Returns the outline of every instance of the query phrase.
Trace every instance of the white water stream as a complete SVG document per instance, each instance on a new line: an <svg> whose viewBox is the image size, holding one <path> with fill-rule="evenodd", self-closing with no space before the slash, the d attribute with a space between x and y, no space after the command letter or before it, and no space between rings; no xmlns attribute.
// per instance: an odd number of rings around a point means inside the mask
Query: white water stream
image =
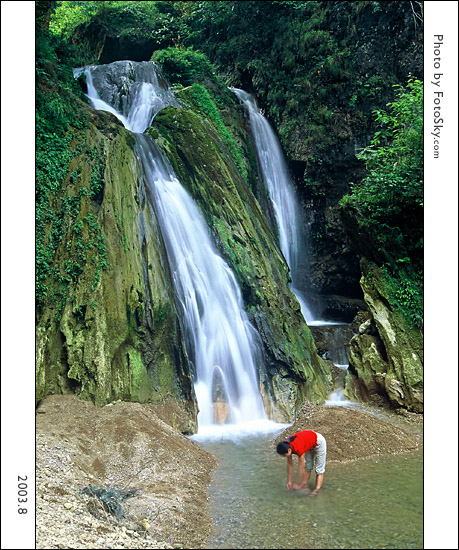
<svg viewBox="0 0 459 550"><path fill-rule="evenodd" d="M116 61L108 65L96 65L79 68L74 70L74 75L77 79L83 72L86 77L87 95L93 107L98 110L104 110L112 113L120 120L126 128L134 133L142 133L150 126L155 115L163 108L170 105L180 106L172 90L161 77L154 63L148 62Z"/></svg>
<svg viewBox="0 0 459 550"><path fill-rule="evenodd" d="M302 313L308 325L321 325L340 324L318 318L312 310L305 297L304 278L301 273L305 260L305 234L301 217L301 212L282 148L276 135L269 122L260 111L253 96L241 89L232 88L233 91L246 108L249 115L250 125L264 181L268 191L273 207L278 229L280 247L290 270L292 282L291 287L301 307Z"/></svg>
<svg viewBox="0 0 459 550"><path fill-rule="evenodd" d="M301 270L301 263L305 261L305 248L304 244L305 234L302 228L301 212L282 148L276 135L269 122L260 111L253 96L241 89L231 88L247 110L256 151L259 159L262 175L272 203L278 228L280 246L287 263L290 269L292 281L291 288L301 307L302 313L308 325L313 326L336 326L335 334L339 334L339 325L348 326L344 323L335 322L318 318L307 303L303 290L304 286ZM333 391L324 405L355 406L354 402L347 400L344 395L344 387L339 387ZM330 358L337 367L344 371L348 369L347 350L343 344L340 354Z"/></svg>
<svg viewBox="0 0 459 550"><path fill-rule="evenodd" d="M227 264L218 254L200 212L192 199L177 179L155 143L146 136L138 134L139 154L148 187L152 196L166 246L176 292L188 331L189 347L188 352L195 366L197 379L195 389L200 409L199 426L213 424L212 403L221 397L221 402L229 405L230 416L227 421L234 423L265 418L265 412L258 387L256 362L261 359L258 346L259 336L251 325L243 308L241 294L235 278Z"/></svg>
<svg viewBox="0 0 459 550"><path fill-rule="evenodd" d="M257 377L257 362L261 360L259 335L250 323L244 310L240 290L230 268L217 252L203 218L191 197L179 182L170 165L154 141L150 137L140 133L149 127L156 113L167 105L178 105L171 90L161 85L154 64L145 62L137 63L126 61L108 65L86 67L75 71L75 76L85 72L89 98L94 108L113 112L135 136L139 161L148 199L158 218L166 247L178 304L182 313L186 332L187 350L195 370L195 389L200 411L198 417L199 432L216 424L214 402L221 401L220 422L230 425L246 423L253 426L269 426L259 389Z"/></svg>

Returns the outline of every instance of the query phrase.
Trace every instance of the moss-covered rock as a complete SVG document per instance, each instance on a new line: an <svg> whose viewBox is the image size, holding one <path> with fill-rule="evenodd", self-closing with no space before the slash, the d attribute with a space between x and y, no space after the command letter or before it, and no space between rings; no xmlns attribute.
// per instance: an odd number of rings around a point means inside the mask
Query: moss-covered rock
<svg viewBox="0 0 459 550"><path fill-rule="evenodd" d="M288 286L289 276L288 268L262 211L247 183L238 171L232 156L226 147L224 138L210 119L189 109L168 107L157 115L149 132L165 152L177 176L198 204L220 251L233 270L241 288L248 315L263 340L266 371L259 372L263 395L272 417L289 421L306 398L316 402L323 402L330 391L331 375L329 368L318 356L311 333L304 320L298 302Z"/></svg>
<svg viewBox="0 0 459 550"><path fill-rule="evenodd" d="M165 251L156 219L139 193L139 169L134 150L134 138L110 113L89 111L89 124L74 144L74 154L61 193L51 200L55 208L70 195L82 199L73 203L74 211L66 214L71 219L54 255L54 270L62 270L62 266L74 266L68 276L47 280L48 297L37 319L36 401L52 393L72 393L101 405L117 400L148 402L171 398L179 402L189 415L188 432L196 429L197 409L187 356L177 318ZM93 171L87 151L99 151L99 165L97 193L89 193ZM66 293L58 294L54 288L59 280L65 280ZM77 272L75 266L75 257L80 258Z"/></svg>
<svg viewBox="0 0 459 550"><path fill-rule="evenodd" d="M362 273L361 284L365 301L371 314L371 320L362 324L357 335L352 339L349 357L350 371L357 379L360 395L365 398L370 398L375 395L381 395L395 407L403 407L414 412L423 412L423 338L422 331L411 324L409 322L394 302L391 294L388 290L386 280L381 269L363 259L361 263ZM352 389L356 385L349 383L347 392L359 396Z"/></svg>

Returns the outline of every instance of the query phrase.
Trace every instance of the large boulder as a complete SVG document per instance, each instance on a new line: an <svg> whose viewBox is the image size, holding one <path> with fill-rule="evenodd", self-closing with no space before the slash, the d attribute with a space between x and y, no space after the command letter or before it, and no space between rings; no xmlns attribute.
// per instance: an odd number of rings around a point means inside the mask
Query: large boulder
<svg viewBox="0 0 459 550"><path fill-rule="evenodd" d="M411 324L393 302L391 295L387 289L383 273L376 265L363 260L361 262L362 272L361 285L371 318L363 323L359 328L359 334L353 337L351 341L349 357L349 372L351 376L347 384L347 393L359 397L372 400L376 396L382 397L394 407L402 407L414 412L423 412L423 338L421 330Z"/></svg>

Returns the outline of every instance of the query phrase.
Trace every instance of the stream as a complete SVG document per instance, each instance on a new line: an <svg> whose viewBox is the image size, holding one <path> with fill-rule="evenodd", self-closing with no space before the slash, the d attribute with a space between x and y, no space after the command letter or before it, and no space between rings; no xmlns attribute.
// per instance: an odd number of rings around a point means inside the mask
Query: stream
<svg viewBox="0 0 459 550"><path fill-rule="evenodd" d="M214 530L206 545L208 549L229 548L272 548L321 549L344 548L348 549L423 548L423 482L421 453L386 457L346 464L328 464L321 493L315 498L285 488L286 480L286 461L275 452L272 442L286 426L280 424L281 428L274 432L248 436L198 438L198 443L217 458L218 462L210 489L210 511L214 524ZM310 482L311 486L316 476L312 473Z"/></svg>
<svg viewBox="0 0 459 550"><path fill-rule="evenodd" d="M286 460L276 453L273 441L288 425L269 422L242 426L215 426L210 430L201 430L193 438L206 450L215 456L218 462L210 489L210 512L215 528L207 543L208 549L233 548L358 549L386 549L423 548L423 458L420 452L394 456L390 455L347 464L327 463L323 487L317 497L309 497L303 493L286 490ZM347 368L347 350L352 327L328 325L316 329L316 338L326 340L328 349L326 355L342 373L337 382L337 386L324 406L341 406L360 409L385 420L384 412L377 408L346 400L342 386ZM312 489L316 478L313 472L309 484ZM296 475L297 462L294 461L293 480Z"/></svg>

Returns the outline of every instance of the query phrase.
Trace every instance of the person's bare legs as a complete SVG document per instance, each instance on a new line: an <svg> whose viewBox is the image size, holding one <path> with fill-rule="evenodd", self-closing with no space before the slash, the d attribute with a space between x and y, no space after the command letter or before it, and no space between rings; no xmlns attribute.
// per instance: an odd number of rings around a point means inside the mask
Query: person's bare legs
<svg viewBox="0 0 459 550"><path fill-rule="evenodd" d="M322 486L323 482L324 474L316 474L316 482L314 491L309 495L311 496L316 496Z"/></svg>
<svg viewBox="0 0 459 550"><path fill-rule="evenodd" d="M311 472L312 471L307 470L306 469L303 478L303 480L299 489L300 491L306 493L307 495L310 491L308 487L308 483L310 478Z"/></svg>

